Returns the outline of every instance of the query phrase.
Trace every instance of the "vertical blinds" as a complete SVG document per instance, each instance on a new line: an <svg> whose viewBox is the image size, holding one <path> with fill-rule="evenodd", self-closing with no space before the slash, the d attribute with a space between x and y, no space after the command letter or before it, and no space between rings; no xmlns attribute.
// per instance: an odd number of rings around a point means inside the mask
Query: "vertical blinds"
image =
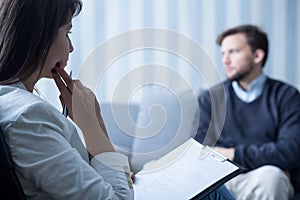
<svg viewBox="0 0 300 200"><path fill-rule="evenodd" d="M175 69L177 73L188 79L194 90L202 87L194 72L189 70L191 63L189 63L179 55L171 51L162 51L159 47L146 49L142 46L129 52L125 50L118 52L122 55L113 55L124 45L129 49L138 43L138 39L146 42L149 38L154 42L166 42L171 49L177 49L184 48L185 53L190 53L197 57L197 52L192 52L196 49L190 45L182 44L182 40L174 42L174 38L164 38L155 32L151 35L152 29L175 33L179 37L185 37L202 47L218 70L220 78L224 77L220 51L215 41L218 34L223 30L241 24L256 24L266 31L269 37L270 47L269 57L264 70L268 75L287 82L300 89L300 1L296 0L179 0L84 0L83 12L73 20L73 29L71 37L75 50L71 55L67 69L72 69L75 77L92 77L98 70L108 69L111 74L106 77L96 77L95 83L104 85L95 87L102 100L109 100L112 93L118 82L135 67L153 65L164 66L170 69ZM112 58L111 63L98 60L96 65L88 67L85 73L81 72L84 64L95 50L99 49L100 45L103 58ZM59 105L58 100L51 98L56 98L51 83L40 81L38 88L51 103ZM148 38L133 38L137 35L130 34L126 37L126 41L122 41L111 48L114 39L131 31L147 29L151 30ZM170 79L170 83L175 80L167 73L154 72L150 75L154 80L161 79ZM138 71L134 79L141 79L149 75ZM205 77L201 79L205 83Z"/></svg>

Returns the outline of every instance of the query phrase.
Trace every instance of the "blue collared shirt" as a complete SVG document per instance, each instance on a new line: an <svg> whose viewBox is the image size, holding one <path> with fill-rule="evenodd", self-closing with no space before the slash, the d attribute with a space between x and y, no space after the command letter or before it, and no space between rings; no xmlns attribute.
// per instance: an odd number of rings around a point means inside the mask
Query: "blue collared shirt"
<svg viewBox="0 0 300 200"><path fill-rule="evenodd" d="M252 81L249 86L249 89L246 91L239 85L237 81L233 81L232 84L232 86L236 95L238 96L238 98L247 103L253 102L256 99L261 95L266 79L267 79L265 75L262 72L262 74Z"/></svg>

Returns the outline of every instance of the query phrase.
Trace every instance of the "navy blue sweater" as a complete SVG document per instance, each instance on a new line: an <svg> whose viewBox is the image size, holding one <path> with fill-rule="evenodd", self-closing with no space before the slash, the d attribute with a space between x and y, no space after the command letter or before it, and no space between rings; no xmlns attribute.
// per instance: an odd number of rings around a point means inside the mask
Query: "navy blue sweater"
<svg viewBox="0 0 300 200"><path fill-rule="evenodd" d="M209 91L203 92L199 98L200 114L199 128L195 139L202 143L225 147L235 147L234 161L250 170L257 168L264 165L274 165L284 170L288 170L292 175L292 182L298 191L300 187L296 182L297 177L300 177L298 172L300 168L300 94L296 89L282 82L268 78L266 82L261 95L251 103L246 103L240 100L236 95L232 87L230 82L226 81L214 87ZM210 95L214 95L215 99L213 108L215 115L212 121L210 120L212 111ZM225 96L222 96L222 89L225 88ZM226 111L222 108L226 105Z"/></svg>

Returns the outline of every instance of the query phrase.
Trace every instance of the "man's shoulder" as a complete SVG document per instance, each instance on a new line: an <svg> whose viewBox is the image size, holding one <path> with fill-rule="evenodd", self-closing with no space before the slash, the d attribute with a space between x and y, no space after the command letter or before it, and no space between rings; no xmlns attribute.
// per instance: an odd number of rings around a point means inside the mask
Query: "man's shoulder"
<svg viewBox="0 0 300 200"><path fill-rule="evenodd" d="M266 83L266 88L273 91L280 92L290 92L299 93L298 89L294 86L288 83L281 80L276 79L268 77L267 76Z"/></svg>
<svg viewBox="0 0 300 200"><path fill-rule="evenodd" d="M229 90L230 86L231 85L229 81L225 80L225 81L219 83L213 86L206 90L204 94L207 95L211 96L212 95L218 96L219 98L224 96L225 98L226 94L231 90Z"/></svg>
<svg viewBox="0 0 300 200"><path fill-rule="evenodd" d="M283 81L270 78L268 78L266 82L265 87L263 92L265 97L269 99L274 99L277 104L279 104L283 106L289 105L290 106L292 105L299 106L300 100L300 94L298 89L290 84Z"/></svg>
<svg viewBox="0 0 300 200"><path fill-rule="evenodd" d="M197 100L204 101L211 101L209 100L214 99L220 101L225 100L225 98L229 89L230 83L228 81L224 81L219 83L218 83L207 89L202 90L199 95L199 99Z"/></svg>
<svg viewBox="0 0 300 200"><path fill-rule="evenodd" d="M203 91L207 93L214 92L226 91L230 85L230 82L226 80L224 81L223 81L214 85L207 89L203 90Z"/></svg>

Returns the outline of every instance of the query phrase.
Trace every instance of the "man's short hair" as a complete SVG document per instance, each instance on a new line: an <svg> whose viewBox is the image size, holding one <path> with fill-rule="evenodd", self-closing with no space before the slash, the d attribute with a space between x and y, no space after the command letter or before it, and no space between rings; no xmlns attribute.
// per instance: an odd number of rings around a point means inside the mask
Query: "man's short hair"
<svg viewBox="0 0 300 200"><path fill-rule="evenodd" d="M262 49L265 53L265 55L263 59L262 66L263 67L267 59L268 53L268 41L267 34L258 27L254 25L242 25L240 26L234 27L226 30L221 33L217 38L217 44L221 46L222 42L224 39L226 37L230 35L241 33L245 35L246 36L247 42L250 46L253 52L257 50L258 49Z"/></svg>

